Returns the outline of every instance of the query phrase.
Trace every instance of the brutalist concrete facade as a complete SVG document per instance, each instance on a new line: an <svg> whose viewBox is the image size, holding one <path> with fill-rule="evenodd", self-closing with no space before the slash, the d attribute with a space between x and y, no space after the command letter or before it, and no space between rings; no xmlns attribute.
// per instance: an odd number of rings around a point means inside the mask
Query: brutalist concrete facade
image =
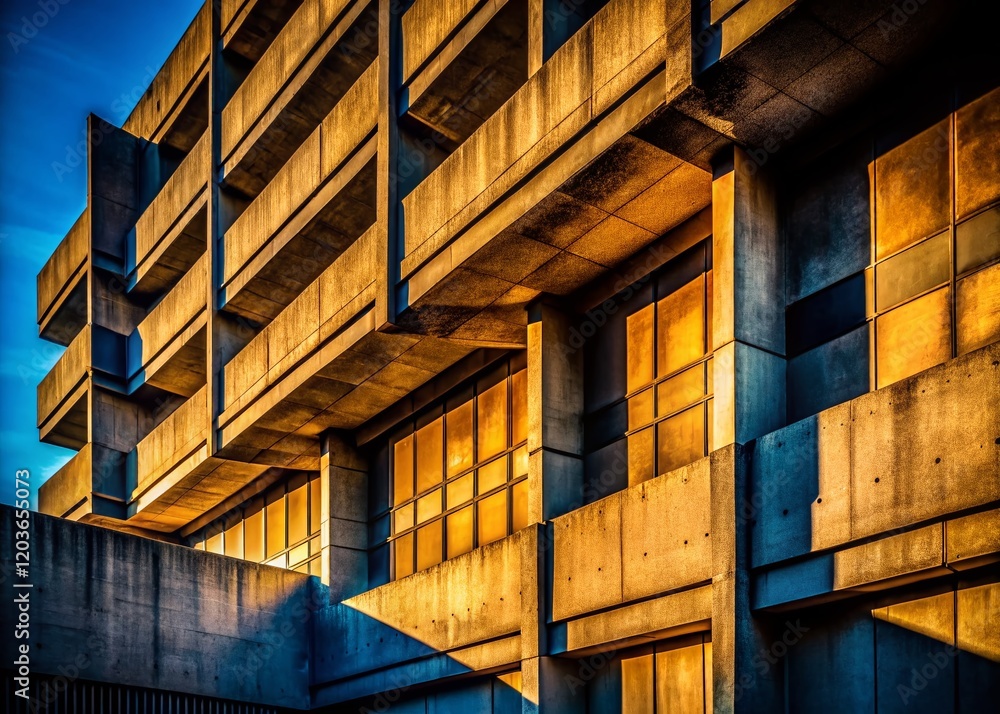
<svg viewBox="0 0 1000 714"><path fill-rule="evenodd" d="M68 348L38 390L40 439L80 450L42 489L28 530L34 547L33 691L54 711L91 711L704 712L985 712L1000 699L1000 75L987 2L852 0L225 0L205 5L123 128L89 117L87 208L38 277L39 334ZM3 509L3 539L12 540L20 518ZM5 668L17 655L5 639Z"/></svg>

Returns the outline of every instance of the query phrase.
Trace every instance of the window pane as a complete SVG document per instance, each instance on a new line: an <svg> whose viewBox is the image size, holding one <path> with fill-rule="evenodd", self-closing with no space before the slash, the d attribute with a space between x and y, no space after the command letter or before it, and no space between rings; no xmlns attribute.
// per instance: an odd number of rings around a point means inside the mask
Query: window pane
<svg viewBox="0 0 1000 714"><path fill-rule="evenodd" d="M308 537L308 484L306 482L288 493L288 536L289 544L294 544Z"/></svg>
<svg viewBox="0 0 1000 714"><path fill-rule="evenodd" d="M394 456L393 460L394 480L393 503L397 505L410 499L413 495L413 435L397 441L394 447Z"/></svg>
<svg viewBox="0 0 1000 714"><path fill-rule="evenodd" d="M663 299L657 301L657 375L662 376L669 374L699 358L705 354L705 312L704 308L705 292L704 276L702 275Z"/></svg>
<svg viewBox="0 0 1000 714"><path fill-rule="evenodd" d="M398 533L407 530L413 526L414 503L410 503L395 510L393 514L394 524L394 533Z"/></svg>
<svg viewBox="0 0 1000 714"><path fill-rule="evenodd" d="M266 533L267 557L269 558L286 548L285 511L285 502L283 494L279 492L268 498L268 503L266 507Z"/></svg>
<svg viewBox="0 0 1000 714"><path fill-rule="evenodd" d="M943 362L951 357L949 289L943 288L905 304L878 318L876 324L876 360L878 389L882 387Z"/></svg>
<svg viewBox="0 0 1000 714"><path fill-rule="evenodd" d="M225 551L225 555L237 558L244 558L243 539L243 522L239 521L226 530L224 539Z"/></svg>
<svg viewBox="0 0 1000 714"><path fill-rule="evenodd" d="M261 562L264 558L264 551L263 512L258 504L255 509L249 509L245 515L244 526L244 537L245 559L254 562Z"/></svg>
<svg viewBox="0 0 1000 714"><path fill-rule="evenodd" d="M453 476L472 466L473 462L473 446L472 442L473 420L473 404L470 400L447 414L446 418L447 430L447 475Z"/></svg>
<svg viewBox="0 0 1000 714"><path fill-rule="evenodd" d="M1000 339L1000 263L977 272L961 280L957 286L957 339L959 356L994 342Z"/></svg>
<svg viewBox="0 0 1000 714"><path fill-rule="evenodd" d="M629 484L633 485L647 480L653 477L653 428L651 427L628 437L628 470Z"/></svg>
<svg viewBox="0 0 1000 714"><path fill-rule="evenodd" d="M321 478L314 478L309 482L310 492L310 534L315 534L320 532L321 528Z"/></svg>
<svg viewBox="0 0 1000 714"><path fill-rule="evenodd" d="M705 364L700 364L681 373L657 385L657 416L664 416L675 412L697 401L705 396Z"/></svg>
<svg viewBox="0 0 1000 714"><path fill-rule="evenodd" d="M654 306L649 305L641 310L629 316L626 321L627 341L627 392L630 393L652 381L654 377L653 368L653 328Z"/></svg>
<svg viewBox="0 0 1000 714"><path fill-rule="evenodd" d="M946 232L923 242L903 252L876 266L876 304L879 311L885 310L917 294L949 280L949 272L950 234Z"/></svg>
<svg viewBox="0 0 1000 714"><path fill-rule="evenodd" d="M699 405L661 422L657 425L657 439L658 455L657 474L661 475L677 468L689 464L705 455L705 405Z"/></svg>
<svg viewBox="0 0 1000 714"><path fill-rule="evenodd" d="M471 505L447 516L447 555L449 559L473 550L473 510Z"/></svg>
<svg viewBox="0 0 1000 714"><path fill-rule="evenodd" d="M622 660L622 714L653 714L653 654Z"/></svg>
<svg viewBox="0 0 1000 714"><path fill-rule="evenodd" d="M452 482L447 485L447 509L454 508L473 499L473 481L474 475L470 473Z"/></svg>
<svg viewBox="0 0 1000 714"><path fill-rule="evenodd" d="M478 502L478 545L481 546L502 538L507 535L507 491L503 490Z"/></svg>
<svg viewBox="0 0 1000 714"><path fill-rule="evenodd" d="M287 555L283 553L282 554L266 562L267 565L275 567L283 568L287 568Z"/></svg>
<svg viewBox="0 0 1000 714"><path fill-rule="evenodd" d="M206 541L206 550L209 552L219 554L223 554L223 535L221 531L209 537Z"/></svg>
<svg viewBox="0 0 1000 714"><path fill-rule="evenodd" d="M416 511L417 515L417 523L421 523L441 513L441 500L442 494L441 489L437 489L429 494L418 499Z"/></svg>
<svg viewBox="0 0 1000 714"><path fill-rule="evenodd" d="M309 543L306 542L290 550L288 554L289 564L292 568L293 567L305 560L309 557Z"/></svg>
<svg viewBox="0 0 1000 714"><path fill-rule="evenodd" d="M413 571L413 547L414 537L413 532L399 538L393 542L395 578L398 579L410 575Z"/></svg>
<svg viewBox="0 0 1000 714"><path fill-rule="evenodd" d="M527 440L527 370L523 369L511 376L512 420L512 444L517 444Z"/></svg>
<svg viewBox="0 0 1000 714"><path fill-rule="evenodd" d="M504 456L480 468L478 472L478 494L483 494L507 482L507 457Z"/></svg>
<svg viewBox="0 0 1000 714"><path fill-rule="evenodd" d="M507 445L507 382L504 380L479 395L478 400L478 427L477 432L478 460L482 461L504 450Z"/></svg>
<svg viewBox="0 0 1000 714"><path fill-rule="evenodd" d="M308 570L309 574L314 576L321 577L322 575L322 559L317 558L309 562L308 566Z"/></svg>
<svg viewBox="0 0 1000 714"><path fill-rule="evenodd" d="M628 399L628 426L630 430L641 427L652 421L654 409L653 400L654 391L653 388L649 388Z"/></svg>
<svg viewBox="0 0 1000 714"><path fill-rule="evenodd" d="M961 274L1000 256L1000 207L995 207L957 226L956 231L956 273Z"/></svg>
<svg viewBox="0 0 1000 714"><path fill-rule="evenodd" d="M656 681L656 706L658 712L704 712L704 674L702 644L660 652L655 655Z"/></svg>
<svg viewBox="0 0 1000 714"><path fill-rule="evenodd" d="M443 454L443 419L439 418L419 430L415 434L416 442L417 464L417 482L416 493L421 493L442 482Z"/></svg>
<svg viewBox="0 0 1000 714"><path fill-rule="evenodd" d="M524 480L512 486L512 527L515 532L528 526L528 481Z"/></svg>
<svg viewBox="0 0 1000 714"><path fill-rule="evenodd" d="M205 549L205 545L204 541L200 541L193 546L196 550L199 550L204 551Z"/></svg>
<svg viewBox="0 0 1000 714"><path fill-rule="evenodd" d="M437 520L417 530L417 570L422 570L442 562L442 519Z"/></svg>
<svg viewBox="0 0 1000 714"><path fill-rule="evenodd" d="M518 448L513 454L514 464L514 468L512 478L516 478L528 474L529 464L529 456L527 446L525 445Z"/></svg>

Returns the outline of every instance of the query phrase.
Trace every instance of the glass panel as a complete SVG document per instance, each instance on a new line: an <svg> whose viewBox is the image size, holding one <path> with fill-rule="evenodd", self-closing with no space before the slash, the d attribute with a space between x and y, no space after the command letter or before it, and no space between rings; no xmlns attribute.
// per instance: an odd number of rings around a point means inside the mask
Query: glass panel
<svg viewBox="0 0 1000 714"><path fill-rule="evenodd" d="M660 652L655 655L656 705L658 712L699 713L704 712L704 674L702 644Z"/></svg>
<svg viewBox="0 0 1000 714"><path fill-rule="evenodd" d="M394 541L393 545L395 577L397 579L410 575L413 571L413 550L414 534L410 533Z"/></svg>
<svg viewBox="0 0 1000 714"><path fill-rule="evenodd" d="M507 456L504 456L478 469L478 494L482 494L486 493L507 481Z"/></svg>
<svg viewBox="0 0 1000 714"><path fill-rule="evenodd" d="M957 283L957 321L956 334L959 355L965 354L1000 339L1000 263L974 273Z"/></svg>
<svg viewBox="0 0 1000 714"><path fill-rule="evenodd" d="M421 493L442 482L443 454L443 419L439 418L419 430L415 434L416 442L417 464L417 482L416 493Z"/></svg>
<svg viewBox="0 0 1000 714"><path fill-rule="evenodd" d="M447 555L449 559L473 550L473 509L471 505L447 516Z"/></svg>
<svg viewBox="0 0 1000 714"><path fill-rule="evenodd" d="M507 491L503 490L478 502L478 545L481 546L502 538L507 535Z"/></svg>
<svg viewBox="0 0 1000 714"><path fill-rule="evenodd" d="M266 507L266 531L267 557L271 557L286 548L285 507L284 495L279 492L268 497L268 503Z"/></svg>
<svg viewBox="0 0 1000 714"><path fill-rule="evenodd" d="M654 412L653 396L654 392L653 388L649 388L629 398L628 403L628 426L630 430L641 427L652 421Z"/></svg>
<svg viewBox="0 0 1000 714"><path fill-rule="evenodd" d="M447 476L453 476L473 466L473 446L472 442L473 420L473 404L472 399L448 413L446 417L447 431Z"/></svg>
<svg viewBox="0 0 1000 714"><path fill-rule="evenodd" d="M454 508L473 499L473 474L470 473L450 483L446 486L447 492L447 509Z"/></svg>
<svg viewBox="0 0 1000 714"><path fill-rule="evenodd" d="M675 412L697 401L705 396L705 364L700 364L681 373L657 385L657 416L664 416Z"/></svg>
<svg viewBox="0 0 1000 714"><path fill-rule="evenodd" d="M309 542L309 547L310 555L318 555L321 551L321 539L318 537L313 537Z"/></svg>
<svg viewBox="0 0 1000 714"><path fill-rule="evenodd" d="M413 495L413 436L411 435L397 442L394 446L394 456L393 461L394 479L393 504L397 505L410 499Z"/></svg>
<svg viewBox="0 0 1000 714"><path fill-rule="evenodd" d="M209 552L219 554L223 554L223 535L221 531L209 537L206 541L206 550Z"/></svg>
<svg viewBox="0 0 1000 714"><path fill-rule="evenodd" d="M440 519L417 530L417 570L422 570L442 562L442 525L443 521Z"/></svg>
<svg viewBox="0 0 1000 714"><path fill-rule="evenodd" d="M513 453L514 467L512 478L517 478L517 477L528 474L529 464L529 457L527 445L520 447Z"/></svg>
<svg viewBox="0 0 1000 714"><path fill-rule="evenodd" d="M951 354L949 288L944 288L905 304L876 319L876 360L878 389L948 360Z"/></svg>
<svg viewBox="0 0 1000 714"><path fill-rule="evenodd" d="M669 374L699 358L705 354L705 284L703 275L657 302L657 375L662 376Z"/></svg>
<svg viewBox="0 0 1000 714"><path fill-rule="evenodd" d="M309 565L304 563L304 564L298 566L293 569L295 570L293 571L307 574L309 569Z"/></svg>
<svg viewBox="0 0 1000 714"><path fill-rule="evenodd" d="M245 559L254 562L261 562L264 558L264 549L263 512L258 504L255 510L248 509L248 511L245 515L244 526L244 537Z"/></svg>
<svg viewBox="0 0 1000 714"><path fill-rule="evenodd" d="M511 376L512 408L512 444L517 444L527 440L527 372L525 368Z"/></svg>
<svg viewBox="0 0 1000 714"><path fill-rule="evenodd" d="M270 566L276 567L283 568L287 567L287 562L286 555L284 553L266 562L266 564Z"/></svg>
<svg viewBox="0 0 1000 714"><path fill-rule="evenodd" d="M995 207L961 224L956 227L956 273L961 274L978 266L1000 257L1000 207Z"/></svg>
<svg viewBox="0 0 1000 714"><path fill-rule="evenodd" d="M305 560L309 557L309 543L306 542L290 550L288 554L289 563L292 567Z"/></svg>
<svg viewBox="0 0 1000 714"><path fill-rule="evenodd" d="M524 480L512 486L512 527L515 532L528 526L528 481Z"/></svg>
<svg viewBox="0 0 1000 714"><path fill-rule="evenodd" d="M950 233L944 233L925 241L903 252L876 266L876 305L878 311L883 311L913 296L949 280Z"/></svg>
<svg viewBox="0 0 1000 714"><path fill-rule="evenodd" d="M504 450L507 445L507 382L504 380L479 395L478 400L478 425L477 432L478 460L482 461Z"/></svg>
<svg viewBox="0 0 1000 714"><path fill-rule="evenodd" d="M653 328L654 306L649 305L627 317L626 323L627 339L627 392L630 393L652 381L654 377L653 348Z"/></svg>
<svg viewBox="0 0 1000 714"><path fill-rule="evenodd" d="M441 489L437 489L429 494L418 499L416 503L417 523L421 523L441 513L441 503L442 493Z"/></svg>
<svg viewBox="0 0 1000 714"><path fill-rule="evenodd" d="M413 527L414 504L410 503L395 510L393 514L394 522L394 533L398 533Z"/></svg>
<svg viewBox="0 0 1000 714"><path fill-rule="evenodd" d="M290 544L296 543L308 537L308 484L306 483L289 492L288 497L288 539Z"/></svg>
<svg viewBox="0 0 1000 714"><path fill-rule="evenodd" d="M310 494L310 534L315 534L320 532L321 528L321 478L314 478L309 482Z"/></svg>
<svg viewBox="0 0 1000 714"><path fill-rule="evenodd" d="M653 714L654 710L653 697L653 654L622 660L622 714Z"/></svg>
<svg viewBox="0 0 1000 714"><path fill-rule="evenodd" d="M630 485L642 482L653 477L654 459L653 428L651 427L628 437L628 476Z"/></svg>
<svg viewBox="0 0 1000 714"><path fill-rule="evenodd" d="M225 531L224 543L225 547L225 555L237 558L243 558L244 554L243 543L243 522L239 521Z"/></svg>
<svg viewBox="0 0 1000 714"><path fill-rule="evenodd" d="M196 550L199 550L204 551L205 549L205 545L204 541L200 541L193 546Z"/></svg>
<svg viewBox="0 0 1000 714"><path fill-rule="evenodd" d="M657 449L658 455L657 474L661 475L677 468L689 464L705 455L705 405L699 405L658 423L657 428Z"/></svg>
<svg viewBox="0 0 1000 714"><path fill-rule="evenodd" d="M322 560L318 558L309 562L308 566L308 570L309 574L314 576L321 577L322 575Z"/></svg>

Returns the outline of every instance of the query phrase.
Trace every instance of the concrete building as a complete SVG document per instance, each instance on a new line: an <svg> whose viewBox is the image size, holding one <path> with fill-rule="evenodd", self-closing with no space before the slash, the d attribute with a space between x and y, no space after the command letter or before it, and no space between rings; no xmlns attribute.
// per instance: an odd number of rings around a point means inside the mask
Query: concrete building
<svg viewBox="0 0 1000 714"><path fill-rule="evenodd" d="M31 541L31 691L54 712L626 712L986 712L1000 699L1000 69L990 3L931 0L224 0L205 5L122 128L88 118L88 206L37 278L39 334L67 349L37 390L40 439L79 450L43 487L27 528L5 507L0 524L5 544L26 529ZM3 607L3 669L15 670L14 610ZM4 601L14 598L12 558L6 558ZM10 675L5 694L10 711L22 705Z"/></svg>

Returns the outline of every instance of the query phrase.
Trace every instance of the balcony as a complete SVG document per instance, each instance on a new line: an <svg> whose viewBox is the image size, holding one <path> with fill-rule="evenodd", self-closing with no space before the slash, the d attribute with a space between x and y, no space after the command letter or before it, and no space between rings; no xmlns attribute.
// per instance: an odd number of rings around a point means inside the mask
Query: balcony
<svg viewBox="0 0 1000 714"><path fill-rule="evenodd" d="M401 324L422 331L464 338L486 337L501 342L523 342L524 324L510 324L500 313L522 306L542 292L565 295L617 264L710 204L711 174L659 145L654 137L630 133L662 108L673 85L685 86L683 57L690 51L690 17L676 4L653 1L612 0L567 41L513 96L404 199L405 242L398 296L402 307ZM456 295L480 313L454 312ZM447 311L457 316L449 321L440 317Z"/></svg>
<svg viewBox="0 0 1000 714"><path fill-rule="evenodd" d="M124 511L123 489L126 454L96 444L88 443L72 458L39 488L38 505L41 512L60 517L89 522L102 517L122 518Z"/></svg>
<svg viewBox="0 0 1000 714"><path fill-rule="evenodd" d="M129 262L132 275L132 292L142 294L155 294L167 289L176 282L206 250L208 181L211 173L210 145L209 136L205 133L136 222L134 250Z"/></svg>
<svg viewBox="0 0 1000 714"><path fill-rule="evenodd" d="M124 337L98 326L86 325L73 340L50 371L39 384L37 392L37 421L40 441L79 450L89 441L88 410L87 394L93 381L108 386L119 386L124 372L123 356Z"/></svg>
<svg viewBox="0 0 1000 714"><path fill-rule="evenodd" d="M222 110L222 148L223 174L226 185L250 197L256 196L268 184L275 174L369 66L377 55L377 41L373 39L362 47L353 39L366 36L364 26L378 16L373 4L359 0L304 0ZM347 43L340 51L333 51L339 43Z"/></svg>
<svg viewBox="0 0 1000 714"><path fill-rule="evenodd" d="M537 598L538 529L530 528L400 580L391 582L316 613L316 637L321 641L337 644L314 659L314 707L384 691L404 672L410 686L421 684L421 672L430 680L514 664L522 659L521 628L530 628L523 636L532 637L537 626L535 605L522 606L522 599ZM387 646L369 647L370 642L383 642Z"/></svg>
<svg viewBox="0 0 1000 714"><path fill-rule="evenodd" d="M1000 488L1000 345L993 344L894 384L856 398L758 439L750 470L751 500L757 512L751 559L760 581L756 607L775 607L802 600L820 601L885 587L894 582L923 579L970 567L967 560L997 550L980 536L995 531Z"/></svg>
<svg viewBox="0 0 1000 714"><path fill-rule="evenodd" d="M223 294L225 308L259 322L271 321L307 285L312 284L323 270L376 221L375 170L378 60L374 61L266 187L224 234Z"/></svg>
<svg viewBox="0 0 1000 714"><path fill-rule="evenodd" d="M157 143L165 141L188 151L200 137L208 123L207 108L207 79L210 49L212 41L211 28L212 3L205 3L124 124L123 129L136 136Z"/></svg>
<svg viewBox="0 0 1000 714"><path fill-rule="evenodd" d="M552 619L567 622L567 651L582 650L604 644L595 634L607 618L617 618L619 635L648 638L668 631L673 635L707 629L706 622L711 616L712 542L710 524L710 461L709 457L627 489L555 519L552 588Z"/></svg>
<svg viewBox="0 0 1000 714"><path fill-rule="evenodd" d="M253 62L258 61L274 39L301 4L303 0L270 0L266 2L259 0L222 0L220 10L220 23L224 50L235 52L242 57Z"/></svg>
<svg viewBox="0 0 1000 714"><path fill-rule="evenodd" d="M39 273L37 279L37 319L41 338L63 345L69 345L86 323L88 318L87 269L89 259L90 227L90 211L85 210L50 257Z"/></svg>
<svg viewBox="0 0 1000 714"><path fill-rule="evenodd" d="M345 251L224 367L222 374L222 412L219 418L220 456L290 468L316 468L319 456L318 436L325 428L349 428L360 424L471 351L472 347L409 335L376 333L376 285L380 272L377 225L372 227Z"/></svg>
<svg viewBox="0 0 1000 714"><path fill-rule="evenodd" d="M208 256L204 253L199 260L149 313L129 339L128 367L132 389L146 383L189 398L206 382L206 333L209 284Z"/></svg>
<svg viewBox="0 0 1000 714"><path fill-rule="evenodd" d="M157 531L172 532L210 510L262 474L266 467L225 461L208 455L209 418L207 387L203 387L174 411L138 443L132 455L127 478L129 524Z"/></svg>

